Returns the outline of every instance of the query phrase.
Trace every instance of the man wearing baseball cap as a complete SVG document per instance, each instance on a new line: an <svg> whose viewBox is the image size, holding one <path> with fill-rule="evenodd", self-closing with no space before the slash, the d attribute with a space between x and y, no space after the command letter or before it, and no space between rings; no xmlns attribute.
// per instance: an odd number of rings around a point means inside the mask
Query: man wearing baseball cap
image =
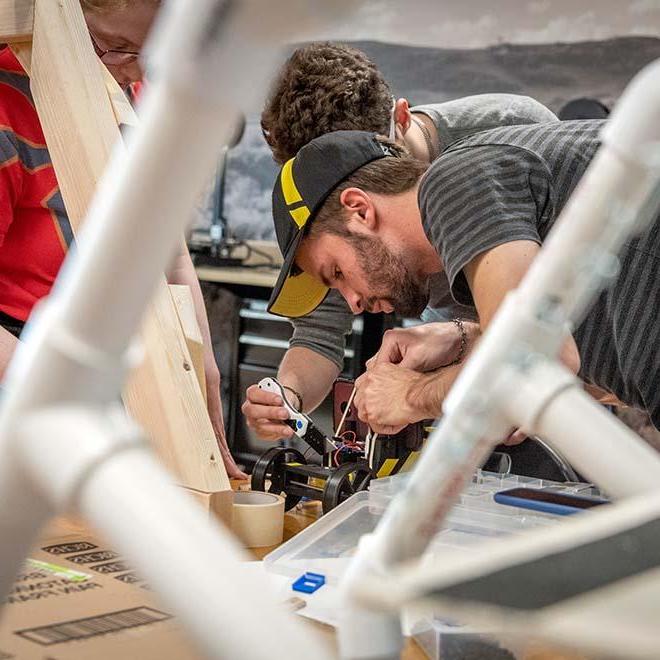
<svg viewBox="0 0 660 660"><path fill-rule="evenodd" d="M472 136L451 146L427 169L400 147L370 132L340 131L313 140L282 168L273 192L273 209L277 238L286 260L269 304L271 312L293 317L308 313L321 303L330 288L338 289L355 314L365 310L416 314L428 303L433 274L445 272L455 301L476 307L482 329L488 325L507 292L518 285L599 146L600 120L495 129ZM621 257L621 276L600 297L583 322L564 343L562 361L582 377L594 395L610 397L647 411L656 427L660 425L660 324L655 312L660 306L660 222L656 221L644 235L628 243ZM356 402L360 416L378 432L392 432L407 423L438 415L443 398L461 365L426 373L414 372L392 364L377 364L358 380ZM434 343L425 343L429 366L434 362Z"/></svg>
<svg viewBox="0 0 660 660"><path fill-rule="evenodd" d="M261 117L262 131L277 163L283 165L311 140L334 130L366 130L393 137L421 162L428 164L458 139L495 127L557 121L557 117L547 108L530 97L508 94L480 94L411 108L406 98L396 98L384 75L365 53L342 43L316 42L295 49L275 79ZM309 315L292 319L293 334L278 369L277 378L289 391L291 404L310 413L323 401L343 367L346 338L353 326L352 314L341 296L335 290ZM448 321L424 330L413 328L388 330L378 355L386 355L389 347L400 348L405 336L406 356L391 356L410 368L417 369L418 336L433 329L435 343L444 347L436 366L454 361L465 344L463 338L478 334L473 308L458 305L451 300L446 279L440 273L433 284L433 298L422 316L423 321ZM293 431L282 422L288 415L279 398L252 385L247 389L242 409L246 423L260 439L289 438ZM461 320L460 327L452 319Z"/></svg>
<svg viewBox="0 0 660 660"><path fill-rule="evenodd" d="M321 137L299 150L300 158L292 158L282 167L273 194L273 214L278 242L284 258L284 262L268 306L268 311L277 315L293 318L307 315L321 304L329 292L330 283L301 271L295 263L296 253L310 227L315 215L337 183L368 163L386 156L395 156L396 150L389 145L375 139L355 140L354 131L339 131Z"/></svg>

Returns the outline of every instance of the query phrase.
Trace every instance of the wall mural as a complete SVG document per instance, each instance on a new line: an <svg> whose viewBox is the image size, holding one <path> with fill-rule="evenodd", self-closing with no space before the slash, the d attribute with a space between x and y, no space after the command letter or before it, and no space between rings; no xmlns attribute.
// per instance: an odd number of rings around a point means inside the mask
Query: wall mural
<svg viewBox="0 0 660 660"><path fill-rule="evenodd" d="M660 39L651 37L624 37L606 40L569 43L522 45L501 44L481 49L442 49L373 42L348 42L367 53L378 65L391 85L395 95L408 98L411 104L443 101L478 93L501 92L531 95L557 113L569 100L584 96L596 98L611 108L633 75L647 63L660 57ZM250 116L241 144L231 152L228 164L224 212L231 234L240 239L275 239L269 212L271 208L270 195L277 170L261 134L258 116ZM196 223L197 229L206 226L210 220L210 212L207 208Z"/></svg>

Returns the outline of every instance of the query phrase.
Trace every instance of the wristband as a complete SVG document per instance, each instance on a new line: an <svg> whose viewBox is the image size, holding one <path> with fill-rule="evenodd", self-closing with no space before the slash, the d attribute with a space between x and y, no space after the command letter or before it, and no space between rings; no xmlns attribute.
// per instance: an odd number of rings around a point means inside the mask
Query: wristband
<svg viewBox="0 0 660 660"><path fill-rule="evenodd" d="M289 391L290 392L295 395L298 400L298 406L297 410L300 412L303 412L303 399L300 393L297 392L297 391L290 387L286 385L282 385L282 388Z"/></svg>
<svg viewBox="0 0 660 660"><path fill-rule="evenodd" d="M457 327L459 331L460 335L460 345L458 354L454 361L450 363L450 366L461 363L461 362L465 356L467 349L468 339L467 334L461 319L455 318L451 320Z"/></svg>

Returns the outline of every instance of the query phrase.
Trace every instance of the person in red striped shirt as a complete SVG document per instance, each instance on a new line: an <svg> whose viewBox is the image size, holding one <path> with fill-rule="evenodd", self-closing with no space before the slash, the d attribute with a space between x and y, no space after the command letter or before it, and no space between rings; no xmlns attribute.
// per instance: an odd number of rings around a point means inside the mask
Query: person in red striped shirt
<svg viewBox="0 0 660 660"><path fill-rule="evenodd" d="M0 50L0 382L15 349L22 329L35 304L49 293L68 249L74 238L29 87L29 79L10 49L5 47ZM80 0L95 51L130 97L136 92L142 78L139 54L160 4L159 0ZM220 374L213 354L208 321L199 283L187 248L183 247L168 275L168 282L189 285L194 298L197 318L204 338L206 383L209 413L229 477L246 478L233 460L226 443L220 397Z"/></svg>

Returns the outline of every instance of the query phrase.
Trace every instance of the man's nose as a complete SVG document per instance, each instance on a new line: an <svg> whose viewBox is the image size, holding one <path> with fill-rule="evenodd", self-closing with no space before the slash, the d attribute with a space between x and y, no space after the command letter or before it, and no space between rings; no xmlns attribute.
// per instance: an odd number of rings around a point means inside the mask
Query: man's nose
<svg viewBox="0 0 660 660"><path fill-rule="evenodd" d="M343 287L339 287L340 292L348 304L353 314L356 315L361 313L365 310L363 308L361 296L351 289L345 286Z"/></svg>

